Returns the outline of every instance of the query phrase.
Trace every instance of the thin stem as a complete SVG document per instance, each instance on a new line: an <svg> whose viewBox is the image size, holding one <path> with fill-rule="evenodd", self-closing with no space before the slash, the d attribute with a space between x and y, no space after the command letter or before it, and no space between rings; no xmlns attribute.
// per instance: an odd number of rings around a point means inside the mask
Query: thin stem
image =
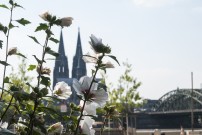
<svg viewBox="0 0 202 135"><path fill-rule="evenodd" d="M103 124L100 131L100 135L104 134L103 133L104 127L106 123L107 117L106 119L106 115L103 121Z"/></svg>
<svg viewBox="0 0 202 135"><path fill-rule="evenodd" d="M103 59L104 53L103 56L99 59L97 63L98 63L97 68L96 66L96 70L94 74L89 88L86 94L86 98L84 100L83 107L82 105L81 113L78 120L76 129L74 135L78 135L77 134L80 122L82 118L85 105L88 99L88 96L90 92L92 86L97 73L99 69L99 67L101 63L102 57Z"/></svg>
<svg viewBox="0 0 202 135"><path fill-rule="evenodd" d="M48 41L49 35L47 34L45 42L43 48L43 50L41 62L39 66L41 67L39 67L39 71L38 75L39 73L37 87L39 88L40 87L40 83L41 73L42 68L45 56L45 50L48 44ZM30 116L29 126L28 127L29 131L28 135L32 135L33 127L33 123L34 125L33 121L36 110L38 106L38 98L36 98L34 102L34 109L31 115ZM49 28L50 31L51 27L51 25Z"/></svg>
<svg viewBox="0 0 202 135"><path fill-rule="evenodd" d="M9 41L10 29L8 25L8 31L6 37L6 56L5 61L7 64L8 56L8 45ZM2 93L1 94L0 99L1 101L4 93L4 80L6 72L6 67L8 66L4 65L3 79L2 86ZM10 15L10 19L9 24L10 25L12 21L13 11L14 5L12 5L11 10L9 11L11 11Z"/></svg>

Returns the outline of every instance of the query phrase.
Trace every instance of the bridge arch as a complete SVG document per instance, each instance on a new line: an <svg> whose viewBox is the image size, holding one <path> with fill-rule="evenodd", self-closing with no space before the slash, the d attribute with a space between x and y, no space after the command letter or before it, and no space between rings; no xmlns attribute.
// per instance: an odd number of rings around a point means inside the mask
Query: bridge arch
<svg viewBox="0 0 202 135"><path fill-rule="evenodd" d="M192 92L192 90L190 89L176 89L178 90L173 90L167 93L160 98L156 104L155 102L154 108L153 106L152 110L157 112L172 111L188 110L191 109L191 98L192 96L193 100L193 109L202 109L202 89L193 89L193 95L191 96Z"/></svg>

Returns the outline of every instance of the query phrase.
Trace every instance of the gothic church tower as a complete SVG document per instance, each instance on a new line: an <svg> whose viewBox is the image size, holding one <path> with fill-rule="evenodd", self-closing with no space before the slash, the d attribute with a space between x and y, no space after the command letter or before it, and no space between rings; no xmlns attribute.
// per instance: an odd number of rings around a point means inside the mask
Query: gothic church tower
<svg viewBox="0 0 202 135"><path fill-rule="evenodd" d="M78 34L77 43L75 57L74 55L73 61L72 72L72 76L70 79L69 75L68 60L66 55L65 54L63 38L62 31L61 31L59 47L58 51L59 55L56 59L55 64L53 75L53 89L57 82L63 81L67 83L70 87L71 86L72 91L72 95L70 97L67 101L68 102L74 102L75 104L79 104L79 100L75 91L72 86L73 80L74 79L75 79L79 80L80 78L81 77L87 74L86 71L86 64L83 60L82 57L83 53L82 50L80 34L80 30L79 29Z"/></svg>
<svg viewBox="0 0 202 135"><path fill-rule="evenodd" d="M82 58L83 54L81 45L80 30L78 27L78 33L77 44L76 51L75 55L73 59L72 75L72 78L76 78L78 81L82 76L86 75L86 64Z"/></svg>
<svg viewBox="0 0 202 135"><path fill-rule="evenodd" d="M59 80L66 80L64 79L69 78L69 74L68 61L67 56L65 54L64 44L63 39L63 35L61 30L60 40L59 47L58 51L59 55L60 56L56 57L55 65L53 75L53 89L54 87Z"/></svg>

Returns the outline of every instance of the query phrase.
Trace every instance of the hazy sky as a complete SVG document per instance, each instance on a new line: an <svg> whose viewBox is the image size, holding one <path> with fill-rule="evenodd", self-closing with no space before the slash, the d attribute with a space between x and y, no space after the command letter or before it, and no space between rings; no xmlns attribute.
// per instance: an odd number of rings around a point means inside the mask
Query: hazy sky
<svg viewBox="0 0 202 135"><path fill-rule="evenodd" d="M36 36L41 43L45 42L43 33L34 33L35 27L43 21L38 15L46 11L51 13L60 17L70 16L74 18L72 26L63 30L65 49L69 62L69 66L70 72L72 67L72 60L75 52L78 30L80 26L81 37L83 49L83 53L87 53L90 49L89 42L89 36L93 34L103 39L103 43L107 44L112 47L112 52L121 63L126 60L133 65L133 76L143 83L139 89L140 95L145 98L157 99L168 92L177 88L191 88L191 72L194 72L194 88L200 88L202 81L202 0L56 0L18 0L17 2L25 8L25 10L21 9L14 10L14 20L23 17L31 21L33 23L21 29L14 29L11 33L10 47L17 46L21 53L25 54L30 62L35 62L31 55L36 54L40 57L40 51L41 47L37 45L30 39L26 35ZM115 83L123 71L123 67L115 64L116 68L109 71L108 74L110 82ZM7 24L9 18L7 10L0 8L0 23ZM54 27L53 29L56 38L59 38L60 32L60 28ZM5 45L0 51L0 59L4 58ZM17 58L9 58L9 63L16 65ZM55 62L51 61L46 63L53 68ZM57 50L58 45L52 44L50 46ZM0 32L0 39L6 39ZM0 66L0 72L3 72L3 66ZM7 0L1 0L1 3L6 3Z"/></svg>

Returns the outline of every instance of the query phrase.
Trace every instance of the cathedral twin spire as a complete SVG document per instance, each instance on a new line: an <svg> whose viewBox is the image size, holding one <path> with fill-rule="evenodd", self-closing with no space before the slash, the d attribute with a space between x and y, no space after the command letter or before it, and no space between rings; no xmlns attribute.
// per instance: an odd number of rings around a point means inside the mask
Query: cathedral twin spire
<svg viewBox="0 0 202 135"><path fill-rule="evenodd" d="M62 31L61 31L59 47L58 51L59 55L56 59L55 64L53 75L53 88L58 81L58 79L61 80L69 79L70 78L69 75L68 60L66 55L65 54L64 44L63 40L63 36ZM82 58L83 53L82 50L80 34L80 30L79 28L78 34L76 50L76 52L73 59L72 74L72 78L75 78L79 80L82 76L86 75L86 65Z"/></svg>

